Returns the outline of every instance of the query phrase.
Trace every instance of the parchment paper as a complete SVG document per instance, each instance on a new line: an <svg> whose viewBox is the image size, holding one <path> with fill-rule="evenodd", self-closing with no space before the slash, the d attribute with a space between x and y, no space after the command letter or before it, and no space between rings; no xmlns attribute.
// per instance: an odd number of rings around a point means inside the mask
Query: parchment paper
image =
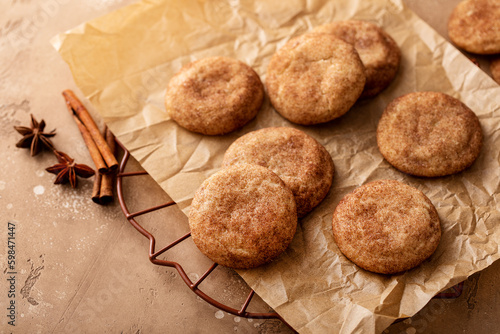
<svg viewBox="0 0 500 334"><path fill-rule="evenodd" d="M156 181L187 212L193 194L202 181L218 170L225 150L240 135L260 128L280 125L300 128L320 141L332 155L336 168L332 189L322 204L300 222L296 236L285 254L269 265L257 269L238 272L248 284L296 330L303 333L340 332L380 332L396 319L414 315L438 292L456 284L475 272L483 269L499 258L500 226L500 170L499 166L500 128L500 87L402 4L400 0L349 1L303 0L278 1L260 0L175 0L167 1L151 0L137 3L82 25L53 39L53 43L69 66L79 87L118 138ZM221 55L238 58L253 67L264 81L266 67L273 53L292 37L330 21L351 18L371 21L380 25L396 40L403 53L401 68L392 85L375 99L359 101L345 116L323 125L303 127L289 123L274 111L267 100L256 119L239 131L225 136L210 137L191 133L177 126L165 113L163 101L166 86L170 78L184 63L207 56ZM331 216L336 205L345 194L367 182L384 178L400 180L423 191L436 206L442 222L443 238L435 254L418 268L396 276L377 275L357 268L339 252L331 234ZM433 179L417 178L400 173L385 162L377 149L375 133L378 120L385 106L394 98L406 93L426 90L445 92L463 101L478 114L485 136L484 147L479 158L471 168L457 175Z"/></svg>

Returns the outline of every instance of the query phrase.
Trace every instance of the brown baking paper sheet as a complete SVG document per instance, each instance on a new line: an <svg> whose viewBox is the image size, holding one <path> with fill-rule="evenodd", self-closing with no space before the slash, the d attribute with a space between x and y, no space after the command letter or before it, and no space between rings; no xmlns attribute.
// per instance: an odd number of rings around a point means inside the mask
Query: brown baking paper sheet
<svg viewBox="0 0 500 334"><path fill-rule="evenodd" d="M500 132L500 87L398 0L350 1L346 0L326 1L175 0L167 1L150 0L137 3L87 23L54 38L52 42L69 65L78 86L91 103L90 108L98 112L117 137L145 169L187 214L193 194L201 182L219 169L224 152L235 139L247 132L269 126L288 126L302 129L324 145L333 157L336 168L332 189L322 204L300 222L296 236L285 254L271 264L253 270L239 271L244 280L293 327L301 333L350 332L379 333L396 319L414 315L437 293L464 280L470 275L485 268L499 258L500 226L500 168L499 164ZM396 41L402 51L402 64L397 77L390 87L374 99L360 101L343 117L323 125L304 127L291 124L274 111L267 100L256 118L239 131L225 136L202 136L182 129L166 115L163 101L165 89L170 78L186 63L203 57L220 55L238 58L253 67L264 81L266 68L272 54L292 37L304 33L321 24L340 19L360 19L379 23ZM387 276L370 273L356 267L339 252L331 233L332 212L341 198L356 187L376 179L397 179L422 190L436 206L442 222L443 238L435 254L419 267L399 275ZM376 126L383 109L394 98L409 92L426 90L439 91L459 98L479 115L485 137L484 146L480 156L471 168L457 175L432 179L412 177L399 172L386 163L376 147Z"/></svg>

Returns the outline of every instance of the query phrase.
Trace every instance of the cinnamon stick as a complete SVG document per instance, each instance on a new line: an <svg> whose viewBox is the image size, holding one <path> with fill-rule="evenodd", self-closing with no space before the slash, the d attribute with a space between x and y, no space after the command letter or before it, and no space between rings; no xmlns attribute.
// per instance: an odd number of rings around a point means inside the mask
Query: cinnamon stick
<svg viewBox="0 0 500 334"><path fill-rule="evenodd" d="M92 194L92 199L95 203L100 204L105 204L109 203L113 201L113 186L115 173L111 173L103 174L99 173L95 176ZM115 150L115 138L111 131L106 127L103 132L103 136L105 139L112 152L116 151Z"/></svg>
<svg viewBox="0 0 500 334"><path fill-rule="evenodd" d="M115 171L118 167L118 163L113 153L110 149L108 145L103 137L94 121L85 107L71 90L64 90L62 94L65 98L66 102L71 108L72 110L87 129L96 145L103 159L108 167L109 171Z"/></svg>
<svg viewBox="0 0 500 334"><path fill-rule="evenodd" d="M102 175L99 200L101 204L106 204L113 201L113 185L114 181L115 173L110 173ZM105 131L105 139L110 149L113 154L115 151L115 138L111 131L106 126Z"/></svg>
<svg viewBox="0 0 500 334"><path fill-rule="evenodd" d="M100 191L102 180L102 174L98 172L95 176L94 181L92 193L92 197L91 198L93 202L97 204L101 204L100 199Z"/></svg>
<svg viewBox="0 0 500 334"><path fill-rule="evenodd" d="M99 173L106 173L109 171L107 166L103 159L99 150L97 146L91 136L88 130L75 115L70 105L66 104L68 109L72 115L80 131L86 145L89 151L91 157Z"/></svg>

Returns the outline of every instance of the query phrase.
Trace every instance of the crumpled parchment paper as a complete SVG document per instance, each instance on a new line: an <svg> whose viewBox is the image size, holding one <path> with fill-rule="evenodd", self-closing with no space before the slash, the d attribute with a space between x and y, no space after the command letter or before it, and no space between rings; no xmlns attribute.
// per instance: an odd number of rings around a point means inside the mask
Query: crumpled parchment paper
<svg viewBox="0 0 500 334"><path fill-rule="evenodd" d="M182 208L187 213L192 196L202 181L219 169L224 152L235 139L247 132L269 126L289 126L302 129L323 144L333 157L336 169L332 189L322 204L300 222L296 236L286 253L268 266L238 272L250 286L300 333L349 332L379 333L397 318L413 316L437 293L464 280L470 275L485 268L499 258L500 226L500 168L499 164L500 130L500 87L398 0L349 1L305 0L172 0L168 1L150 0L136 3L108 15L83 24L54 38L52 43L69 65L78 86L113 132L145 169ZM220 55L238 58L253 67L265 82L266 68L272 54L292 37L304 33L321 24L342 19L360 19L378 23L395 39L402 51L402 63L397 78L382 94L372 99L359 101L345 116L326 124L304 127L291 124L274 111L267 99L257 117L242 129L229 135L209 137L191 133L179 127L166 114L163 101L166 86L170 78L186 63L203 57ZM331 220L333 210L343 196L363 183L384 178L400 180L423 191L436 206L442 222L443 238L435 254L419 267L399 275L387 276L370 273L358 268L340 253L332 237ZM394 98L409 92L425 90L444 92L461 100L479 115L485 137L484 146L480 156L471 168L460 174L435 179L417 178L400 173L384 161L376 146L376 126L383 109Z"/></svg>

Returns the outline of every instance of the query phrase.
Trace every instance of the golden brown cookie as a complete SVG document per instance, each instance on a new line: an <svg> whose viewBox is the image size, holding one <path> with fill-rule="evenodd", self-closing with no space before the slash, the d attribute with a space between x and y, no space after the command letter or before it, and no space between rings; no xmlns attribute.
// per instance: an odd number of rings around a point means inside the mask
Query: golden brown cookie
<svg viewBox="0 0 500 334"><path fill-rule="evenodd" d="M365 67L366 83L361 97L364 98L375 96L388 86L393 80L397 73L399 67L401 55L400 49L392 37L381 28L375 24L367 21L349 20L338 21L316 27L311 33L329 33L353 45L358 53L361 60Z"/></svg>
<svg viewBox="0 0 500 334"><path fill-rule="evenodd" d="M500 0L466 0L459 3L454 9L448 21L448 33L451 41L459 47L469 52L479 54L491 54L500 53Z"/></svg>
<svg viewBox="0 0 500 334"><path fill-rule="evenodd" d="M298 216L303 217L321 202L327 194L331 185L334 172L334 165L331 157L327 150L312 137L300 130L286 127L272 127L251 132L237 139L227 150L222 163L223 167L246 163L259 165L268 168L279 176L291 190L295 197Z"/></svg>
<svg viewBox="0 0 500 334"><path fill-rule="evenodd" d="M418 92L405 95L395 99L386 107L379 122L377 130L377 142L380 152L389 163L401 171L417 176L434 177L447 175L459 172L470 166L477 158L481 149L483 136L479 120L473 111L460 101L448 95L437 92Z"/></svg>
<svg viewBox="0 0 500 334"><path fill-rule="evenodd" d="M263 86L257 73L249 66L235 59L223 57L209 57L187 64L171 79L167 88L165 103L166 109L171 118L181 126L191 131L207 135L219 135L228 133L241 127L255 117L262 104L264 92Z"/></svg>
<svg viewBox="0 0 500 334"><path fill-rule="evenodd" d="M252 268L271 261L285 250L293 238L297 225L297 217L295 201L292 193L279 177L268 169L257 165L244 164L225 168L205 180L195 194L189 213L189 223L192 239L201 252L218 264L233 268Z"/></svg>
<svg viewBox="0 0 500 334"><path fill-rule="evenodd" d="M490 63L490 70L493 78L500 86L500 58L494 58L496 59L492 59Z"/></svg>
<svg viewBox="0 0 500 334"><path fill-rule="evenodd" d="M354 47L330 34L306 34L290 40L272 56L267 71L266 86L272 105L281 115L292 122L305 125L317 124L330 121L346 113L356 101L363 90L365 82L364 67Z"/></svg>
<svg viewBox="0 0 500 334"><path fill-rule="evenodd" d="M344 197L335 209L333 216L333 233L335 241L342 253L359 267L369 271L384 274L393 274L408 270L417 266L434 253L440 241L441 233L440 221L436 210L432 203L421 191L395 180L379 180L363 185Z"/></svg>

